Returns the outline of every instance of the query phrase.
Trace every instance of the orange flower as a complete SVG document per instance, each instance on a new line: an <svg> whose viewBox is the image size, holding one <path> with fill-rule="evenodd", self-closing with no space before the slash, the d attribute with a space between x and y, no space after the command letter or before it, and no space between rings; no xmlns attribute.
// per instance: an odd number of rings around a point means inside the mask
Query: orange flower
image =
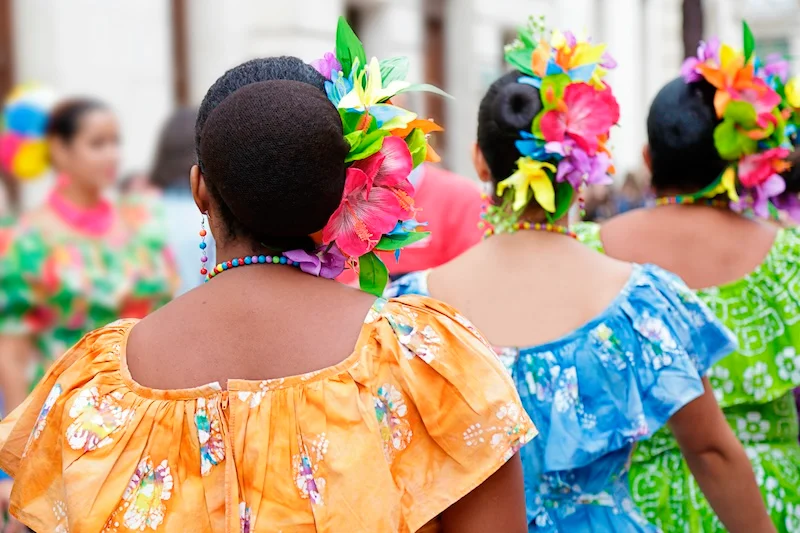
<svg viewBox="0 0 800 533"><path fill-rule="evenodd" d="M392 130L391 135L403 138L407 137L415 129L420 129L426 136L434 132L441 132L445 130L442 127L434 122L432 119L428 120L424 119L415 119L414 121L410 122L406 128ZM436 163L441 161L440 157L431 146L428 142L427 149L426 162Z"/></svg>

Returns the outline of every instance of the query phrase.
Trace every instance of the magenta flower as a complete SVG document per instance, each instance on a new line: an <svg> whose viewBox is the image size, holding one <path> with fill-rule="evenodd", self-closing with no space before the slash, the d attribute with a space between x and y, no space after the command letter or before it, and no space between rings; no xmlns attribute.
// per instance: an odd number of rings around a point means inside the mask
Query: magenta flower
<svg viewBox="0 0 800 533"><path fill-rule="evenodd" d="M346 259L336 245L331 246L323 246L319 248L313 253L306 252L305 250L294 250L282 253L284 256L291 261L299 263L299 268L305 273L328 279L334 279L342 273L345 267Z"/></svg>
<svg viewBox="0 0 800 533"><path fill-rule="evenodd" d="M775 53L771 54L765 59L763 69L763 75L768 79L774 76L778 77L784 85L788 81L789 75L789 63L784 59L782 55Z"/></svg>
<svg viewBox="0 0 800 533"><path fill-rule="evenodd" d="M393 230L399 221L412 218L414 211L413 197L414 189L408 179L413 164L411 155L405 141L398 137L387 137L380 152L356 163L348 169L342 201L323 230L323 242L327 245L334 241L344 255L350 257L359 257L373 250L383 235Z"/></svg>
<svg viewBox="0 0 800 533"><path fill-rule="evenodd" d="M559 162L556 177L557 182L568 181L573 188L578 189L582 184L595 185L607 185L614 182L608 173L611 163L610 157L605 152L599 152L593 156L589 155L572 140L568 140L562 143L549 143L544 147L548 152L560 154L564 158Z"/></svg>
<svg viewBox="0 0 800 533"><path fill-rule="evenodd" d="M330 52L324 54L323 58L312 61L311 66L315 68L319 72L328 80L333 80L333 76L338 74L342 69L342 66L334 54Z"/></svg>
<svg viewBox="0 0 800 533"><path fill-rule="evenodd" d="M571 139L586 152L593 154L597 151L600 137L607 134L613 125L618 122L620 115L620 109L618 103L609 87L599 90L592 86L585 83L572 83L566 87L563 98L558 104L556 108L545 112L540 122L541 129L543 136L547 142L563 142L567 139Z"/></svg>

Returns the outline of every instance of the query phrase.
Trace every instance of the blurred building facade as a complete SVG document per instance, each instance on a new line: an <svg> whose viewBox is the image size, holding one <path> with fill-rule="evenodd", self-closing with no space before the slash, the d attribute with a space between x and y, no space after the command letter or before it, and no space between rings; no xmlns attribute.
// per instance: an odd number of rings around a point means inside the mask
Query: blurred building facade
<svg viewBox="0 0 800 533"><path fill-rule="evenodd" d="M223 72L241 61L260 56L291 54L310 61L333 47L336 18L344 13L362 37L369 55L384 57L407 54L411 59L410 80L435 83L454 96L454 101L419 95L413 105L433 116L448 129L438 145L448 168L472 176L469 150L474 138L478 103L487 86L504 71L503 49L529 15L545 15L549 25L586 33L608 44L620 67L609 78L622 105L621 127L614 135L615 160L621 174L640 165L647 107L658 88L677 74L683 58L682 0L225 0L150 0L138 2L109 2L102 0L0 0L0 33L7 27L0 52L0 83L36 81L50 85L62 95L93 94L109 102L119 113L123 125L125 164L129 170L147 170L161 123L176 105L199 103L210 84ZM793 31L800 18L799 0L703 0L704 33L739 43L741 18L748 19L763 48L800 58L800 32Z"/></svg>

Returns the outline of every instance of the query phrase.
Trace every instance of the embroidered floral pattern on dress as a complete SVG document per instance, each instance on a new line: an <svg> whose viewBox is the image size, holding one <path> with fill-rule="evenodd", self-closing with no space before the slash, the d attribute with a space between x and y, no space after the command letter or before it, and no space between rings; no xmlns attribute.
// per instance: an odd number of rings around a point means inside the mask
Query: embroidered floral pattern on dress
<svg viewBox="0 0 800 533"><path fill-rule="evenodd" d="M767 366L764 362L758 362L746 369L743 374L743 387L746 393L750 395L756 400L760 400L765 397L768 390L772 387L773 381L773 377L769 374L769 370Z"/></svg>
<svg viewBox="0 0 800 533"><path fill-rule="evenodd" d="M195 420L197 428L201 454L201 472L203 476L207 476L210 472L213 466L220 464L225 458L225 445L222 434L220 416L217 406L217 399L208 400L201 398L197 400L198 411L195 415Z"/></svg>
<svg viewBox="0 0 800 533"><path fill-rule="evenodd" d="M30 449L31 445L39 438L46 425L46 420L49 413L62 391L62 388L60 384L56 383L52 388L47 397L41 409L27 443L23 452L22 457L25 457Z"/></svg>
<svg viewBox="0 0 800 533"><path fill-rule="evenodd" d="M240 520L240 529L241 533L251 533L255 531L255 522L251 516L251 507L246 506L245 502L240 502L239 508Z"/></svg>
<svg viewBox="0 0 800 533"><path fill-rule="evenodd" d="M173 486L173 478L166 460L162 461L155 469L151 457L146 457L140 462L123 495L126 509L123 519L124 526L133 531L157 530L164 520L166 509L164 502L170 499Z"/></svg>
<svg viewBox="0 0 800 533"><path fill-rule="evenodd" d="M301 453L295 455L293 459L295 483L300 495L304 499L310 499L315 505L323 505L322 493L326 483L324 478L318 476L319 464L323 459L327 451L329 441L324 432L316 438L307 443L301 442Z"/></svg>
<svg viewBox="0 0 800 533"><path fill-rule="evenodd" d="M794 347L786 347L777 355L776 362L778 366L778 374L781 379L795 383L800 382L800 357Z"/></svg>
<svg viewBox="0 0 800 533"><path fill-rule="evenodd" d="M406 418L407 412L407 406L401 392L391 384L385 384L378 389L377 394L374 398L374 405L382 439L384 444L384 453L387 461L391 462L397 453L405 449L412 439L412 431Z"/></svg>
<svg viewBox="0 0 800 533"><path fill-rule="evenodd" d="M441 339L434 329L428 324L421 329L417 326L417 315L413 312L408 312L404 314L387 316L389 321L396 334L404 353L409 360L418 357L429 364L435 359L441 345Z"/></svg>
<svg viewBox="0 0 800 533"><path fill-rule="evenodd" d="M638 331L643 337L649 341L649 346L644 346L645 360L649 359L649 363L656 371L673 364L673 353L678 349L678 345L663 320L652 316L646 312L642 314L642 319L634 325Z"/></svg>
<svg viewBox="0 0 800 533"><path fill-rule="evenodd" d="M120 392L114 392L100 397L96 386L81 391L69 410L69 415L73 420L72 424L66 429L66 438L71 448L75 450L82 449L87 452L107 446L113 442L112 435L121 430L134 416L134 409L123 409L118 402L124 397Z"/></svg>
<svg viewBox="0 0 800 533"><path fill-rule="evenodd" d="M238 391L238 399L243 402L248 403L250 408L255 408L259 406L269 390L269 386L267 381L262 381L259 385L259 390L255 392L249 391Z"/></svg>
<svg viewBox="0 0 800 533"><path fill-rule="evenodd" d="M485 428L479 423L470 425L463 433L463 438L468 448L483 445L488 441L492 448L503 453L503 459L507 461L517 453L522 446L533 439L537 434L536 430L525 422L525 417L519 404L509 403L500 407L496 413L497 424Z"/></svg>

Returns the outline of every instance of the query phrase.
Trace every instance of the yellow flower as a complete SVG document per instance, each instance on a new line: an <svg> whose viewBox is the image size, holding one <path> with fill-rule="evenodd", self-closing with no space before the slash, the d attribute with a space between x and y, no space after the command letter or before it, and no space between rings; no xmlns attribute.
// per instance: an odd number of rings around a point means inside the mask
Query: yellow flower
<svg viewBox="0 0 800 533"><path fill-rule="evenodd" d="M359 73L355 81L353 89L340 100L338 107L344 109L357 109L362 110L371 106L382 102L394 96L400 91L410 86L409 82L396 80L391 82L385 89L383 86L379 62L377 58L373 58L367 68ZM366 76L366 83L364 83L364 76Z"/></svg>
<svg viewBox="0 0 800 533"><path fill-rule="evenodd" d="M731 201L738 202L739 198L736 188L736 171L733 166L729 166L724 172L719 184L711 194L712 197L727 192L728 196Z"/></svg>
<svg viewBox="0 0 800 533"><path fill-rule="evenodd" d="M532 189L535 200L548 212L555 212L555 192L548 171L555 173L557 168L551 164L534 160L529 157L522 157L517 162L517 171L508 178L497 184L497 195L502 196L504 191L509 187L514 189L514 195L513 210L518 211L524 208L528 202L528 189Z"/></svg>
<svg viewBox="0 0 800 533"><path fill-rule="evenodd" d="M800 77L795 76L786 84L785 89L785 93L788 104L792 107L796 109L800 108Z"/></svg>

